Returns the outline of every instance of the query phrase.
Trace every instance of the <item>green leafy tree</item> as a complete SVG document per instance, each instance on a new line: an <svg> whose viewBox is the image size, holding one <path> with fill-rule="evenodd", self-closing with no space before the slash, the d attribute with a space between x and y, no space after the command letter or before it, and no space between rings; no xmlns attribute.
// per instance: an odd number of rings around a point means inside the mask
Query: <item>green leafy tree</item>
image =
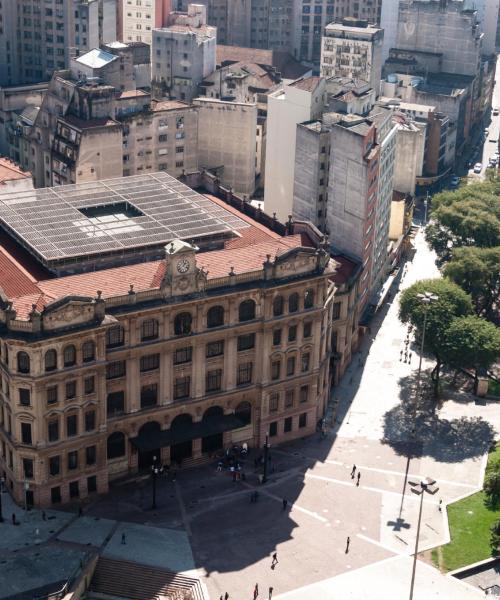
<svg viewBox="0 0 500 600"><path fill-rule="evenodd" d="M475 315L454 318L444 333L444 338L442 348L442 353L444 361L458 368L470 369L474 370L475 388L477 390L478 374L488 369L500 356L500 329L493 324Z"/></svg>
<svg viewBox="0 0 500 600"><path fill-rule="evenodd" d="M488 474L485 478L484 484L483 488L486 495L486 504L492 508L496 508L500 502L500 472L496 471Z"/></svg>
<svg viewBox="0 0 500 600"><path fill-rule="evenodd" d="M476 313L499 325L500 281L500 246L490 248L464 247L454 249L450 262L444 267L444 275L450 279L471 295L475 308Z"/></svg>
<svg viewBox="0 0 500 600"><path fill-rule="evenodd" d="M454 283L446 279L429 279L418 281L401 294L399 317L403 323L410 323L416 328L417 338L421 339L426 314L426 327L424 343L424 350L434 356L436 364L432 374L436 395L439 388L440 370L444 360L444 351L443 344L445 337L445 332L455 318L472 314L472 304L470 296ZM436 301L426 305L419 300L418 294L429 292L438 296Z"/></svg>
<svg viewBox="0 0 500 600"><path fill-rule="evenodd" d="M490 529L491 533L490 538L490 544L492 551L492 555L497 555L500 551L500 520L497 520L492 524Z"/></svg>
<svg viewBox="0 0 500 600"><path fill-rule="evenodd" d="M438 255L438 264L442 265L451 259L453 250L458 247L467 246L476 246L484 248L490 248L500 245L500 182L491 181L465 186L454 192L449 191L443 192L434 196L430 224L425 231L427 240Z"/></svg>

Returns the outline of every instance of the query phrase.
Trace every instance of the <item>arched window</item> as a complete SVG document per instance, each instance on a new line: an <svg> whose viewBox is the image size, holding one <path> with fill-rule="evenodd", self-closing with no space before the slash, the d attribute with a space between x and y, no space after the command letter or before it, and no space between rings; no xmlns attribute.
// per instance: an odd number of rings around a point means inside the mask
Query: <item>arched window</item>
<svg viewBox="0 0 500 600"><path fill-rule="evenodd" d="M141 340L144 341L150 340L157 339L159 335L159 322L155 319L147 319L142 322L141 327Z"/></svg>
<svg viewBox="0 0 500 600"><path fill-rule="evenodd" d="M283 296L276 296L273 301L273 316L279 316L283 314L284 306Z"/></svg>
<svg viewBox="0 0 500 600"><path fill-rule="evenodd" d="M125 435L121 432L116 432L107 437L107 458L112 459L124 456L125 454Z"/></svg>
<svg viewBox="0 0 500 600"><path fill-rule="evenodd" d="M288 301L288 309L289 313L293 313L298 311L299 307L299 297L298 293L294 293L289 296Z"/></svg>
<svg viewBox="0 0 500 600"><path fill-rule="evenodd" d="M84 342L82 346L82 359L84 363L91 362L95 360L95 344L93 341L89 340L89 341Z"/></svg>
<svg viewBox="0 0 500 600"><path fill-rule="evenodd" d="M239 321L242 322L251 320L255 319L255 302L251 298L240 303L239 308Z"/></svg>
<svg viewBox="0 0 500 600"><path fill-rule="evenodd" d="M76 349L74 345L69 345L64 348L63 355L63 362L65 367L72 366L76 364Z"/></svg>
<svg viewBox="0 0 500 600"><path fill-rule="evenodd" d="M173 431L180 431L188 429L192 426L192 417L189 413L184 413L174 418L171 424L170 429Z"/></svg>
<svg viewBox="0 0 500 600"><path fill-rule="evenodd" d="M191 333L192 325L192 318L191 314L187 312L179 313L175 318L174 323L174 331L175 335L188 335Z"/></svg>
<svg viewBox="0 0 500 600"><path fill-rule="evenodd" d="M45 371L52 371L57 369L57 354L56 350L52 349L50 349L46 352L45 357Z"/></svg>
<svg viewBox="0 0 500 600"><path fill-rule="evenodd" d="M124 345L124 330L121 325L117 325L108 329L106 333L106 347L111 348L118 347Z"/></svg>
<svg viewBox="0 0 500 600"><path fill-rule="evenodd" d="M314 304L314 290L310 289L309 289L305 291L304 300L304 308L306 309L313 308Z"/></svg>
<svg viewBox="0 0 500 600"><path fill-rule="evenodd" d="M30 358L29 356L26 352L22 351L17 353L17 369L19 373L29 373L30 371Z"/></svg>
<svg viewBox="0 0 500 600"><path fill-rule="evenodd" d="M235 410L235 416L239 418L245 426L251 423L252 411L251 404L245 401L238 404Z"/></svg>
<svg viewBox="0 0 500 600"><path fill-rule="evenodd" d="M209 309L207 313L207 327L212 328L222 326L224 323L224 310L223 306L217 305L219 306L214 306Z"/></svg>
<svg viewBox="0 0 500 600"><path fill-rule="evenodd" d="M161 424L155 421L151 421L146 423L139 428L138 433L138 437L145 438L157 434L161 431Z"/></svg>

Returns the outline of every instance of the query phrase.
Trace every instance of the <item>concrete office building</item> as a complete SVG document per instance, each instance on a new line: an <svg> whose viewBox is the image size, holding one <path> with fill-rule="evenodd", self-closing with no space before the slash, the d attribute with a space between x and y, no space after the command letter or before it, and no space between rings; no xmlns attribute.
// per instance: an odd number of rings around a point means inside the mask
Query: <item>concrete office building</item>
<svg viewBox="0 0 500 600"><path fill-rule="evenodd" d="M341 23L332 23L326 27L322 40L321 61L321 75L326 78L338 76L349 78L358 78L368 82L378 95L382 69L382 42L384 33L382 29L368 25L368 22L349 18L345 18Z"/></svg>
<svg viewBox="0 0 500 600"><path fill-rule="evenodd" d="M205 98L197 98L194 103L198 110L198 158L199 168L215 172L224 186L232 188L239 195L251 196L255 190L256 182L257 150L256 145L257 123L257 105L253 103L245 103Z"/></svg>
<svg viewBox="0 0 500 600"><path fill-rule="evenodd" d="M0 277L0 340L2 368L0 395L0 473L16 502L45 507L107 491L109 480L150 469L155 456L163 464L177 463L185 467L210 461L214 452L245 442L251 447L261 448L267 433L273 445L312 434L325 412L330 390L329 370L335 263L328 254L316 229L305 223L282 225L267 219L273 230L217 198L201 195L164 173L24 193L0 195L0 219L9 225L9 250L2 247ZM18 230L19 210L30 223L29 235ZM36 209L43 198L45 210L42 219ZM346 284L344 294L349 297L353 278ZM65 243L61 231L72 241Z"/></svg>
<svg viewBox="0 0 500 600"><path fill-rule="evenodd" d="M142 42L148 44L151 48L152 42L152 33L153 29L167 26L169 15L172 9L171 0L119 0L120 4L121 29L119 40L125 42Z"/></svg>
<svg viewBox="0 0 500 600"><path fill-rule="evenodd" d="M55 70L68 68L71 57L116 39L116 0L61 0L47 0L43 4L29 0L1 2L0 6L0 86L21 85L49 80Z"/></svg>
<svg viewBox="0 0 500 600"><path fill-rule="evenodd" d="M216 69L216 28L206 25L206 6L190 4L186 13L171 13L168 27L154 30L152 46L152 83L156 97L166 97L190 102L198 93L198 85Z"/></svg>
<svg viewBox="0 0 500 600"><path fill-rule="evenodd" d="M409 118L401 113L396 113L394 119L397 125L396 148L394 166L394 190L414 196L417 182L423 175L426 146L427 123Z"/></svg>
<svg viewBox="0 0 500 600"><path fill-rule="evenodd" d="M397 42L397 49L423 54L424 59L432 54L440 56L440 71L445 73L476 76L479 70L482 42L484 35L481 31L475 10L464 10L464 4L462 0L451 0L441 1L437 0L423 1L418 0L414 2L402 1L399 6L399 20Z"/></svg>
<svg viewBox="0 0 500 600"><path fill-rule="evenodd" d="M266 212L270 214L276 213L277 218L285 221L292 212L293 206L296 136L297 124L316 119L322 114L326 102L325 81L319 77L310 77L298 80L269 95L268 100L267 134L266 151L266 179L264 200Z"/></svg>

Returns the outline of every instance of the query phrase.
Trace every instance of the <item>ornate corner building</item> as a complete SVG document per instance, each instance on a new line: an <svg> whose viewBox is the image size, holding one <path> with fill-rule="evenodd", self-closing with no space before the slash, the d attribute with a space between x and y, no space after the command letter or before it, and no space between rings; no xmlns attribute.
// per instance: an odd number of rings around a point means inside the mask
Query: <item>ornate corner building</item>
<svg viewBox="0 0 500 600"><path fill-rule="evenodd" d="M144 176L3 194L0 198L0 474L17 502L43 507L107 491L110 480L151 468L154 460L188 466L208 460L218 451L246 441L251 447L261 447L268 433L272 444L312 434L325 410L330 384L331 332L335 262L330 258L320 233L313 226L303 223L267 227L215 197L199 194L163 172Z"/></svg>

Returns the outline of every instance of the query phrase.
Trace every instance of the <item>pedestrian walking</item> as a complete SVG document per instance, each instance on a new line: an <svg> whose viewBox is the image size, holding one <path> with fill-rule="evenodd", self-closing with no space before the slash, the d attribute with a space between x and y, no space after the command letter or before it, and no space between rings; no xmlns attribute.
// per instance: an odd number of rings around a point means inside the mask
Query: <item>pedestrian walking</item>
<svg viewBox="0 0 500 600"><path fill-rule="evenodd" d="M360 481L360 477L361 475L359 471L358 470L357 477L357 481L356 486L359 486Z"/></svg>
<svg viewBox="0 0 500 600"><path fill-rule="evenodd" d="M408 363L411 364L412 354L410 351L408 359Z"/></svg>
<svg viewBox="0 0 500 600"><path fill-rule="evenodd" d="M223 596L221 593L219 600L224 600Z"/></svg>
<svg viewBox="0 0 500 600"><path fill-rule="evenodd" d="M350 542L350 538L348 535L346 542L346 548L345 553L347 554L349 551Z"/></svg>
<svg viewBox="0 0 500 600"><path fill-rule="evenodd" d="M268 600L271 600L272 598L273 591L273 587L271 586L269 587Z"/></svg>
<svg viewBox="0 0 500 600"><path fill-rule="evenodd" d="M45 521L46 521L46 515L45 511L42 511L42 520Z"/></svg>
<svg viewBox="0 0 500 600"><path fill-rule="evenodd" d="M404 362L407 363L408 354L405 350L404 358Z"/></svg>
<svg viewBox="0 0 500 600"><path fill-rule="evenodd" d="M351 479L354 479L356 471L356 465L354 464L351 471Z"/></svg>
<svg viewBox="0 0 500 600"><path fill-rule="evenodd" d="M282 502L283 511L285 511L287 509L288 501L287 499L283 499Z"/></svg>
<svg viewBox="0 0 500 600"><path fill-rule="evenodd" d="M439 512L442 512L442 499L440 499L439 502L438 508Z"/></svg>
<svg viewBox="0 0 500 600"><path fill-rule="evenodd" d="M275 552L272 556L272 563L271 568L275 568L274 567L278 562L277 556L277 552Z"/></svg>
<svg viewBox="0 0 500 600"><path fill-rule="evenodd" d="M254 599L255 600L257 599L259 593L258 590L258 583L256 583L254 589L253 597Z"/></svg>
<svg viewBox="0 0 500 600"><path fill-rule="evenodd" d="M398 360L402 361L403 351L401 348L400 353L400 359Z"/></svg>
<svg viewBox="0 0 500 600"><path fill-rule="evenodd" d="M16 520L16 516L15 513L12 513L12 521L13 525L16 525L17 524Z"/></svg>
<svg viewBox="0 0 500 600"><path fill-rule="evenodd" d="M229 600L229 592L228 594L227 590L224 596L224 600Z"/></svg>
<svg viewBox="0 0 500 600"><path fill-rule="evenodd" d="M126 537L125 533L122 533L121 538L121 544L124 545L126 544Z"/></svg>

